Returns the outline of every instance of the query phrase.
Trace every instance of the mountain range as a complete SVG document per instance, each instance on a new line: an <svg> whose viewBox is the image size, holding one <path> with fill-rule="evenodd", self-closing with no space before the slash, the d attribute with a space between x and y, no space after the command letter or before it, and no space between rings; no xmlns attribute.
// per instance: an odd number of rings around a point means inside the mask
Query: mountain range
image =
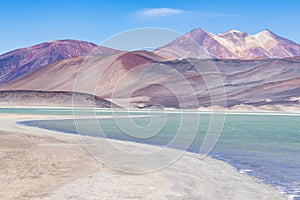
<svg viewBox="0 0 300 200"><path fill-rule="evenodd" d="M214 105L228 107L232 107L243 104L254 106L273 105L271 106L283 105L290 106L299 105L300 95L300 46L292 41L282 38L267 30L255 35L233 30L217 35L196 29L153 51L140 51L126 52L112 49L81 41L67 40L49 42L13 51L0 56L0 90L5 91L6 96L13 96L15 102L17 97L22 98L32 95L45 98L50 95L37 95L39 91L56 93L60 96L66 96L64 92L73 92L92 95L97 99L105 99L123 107L145 108L161 106L167 108L195 108ZM7 95L10 91L14 95Z"/></svg>
<svg viewBox="0 0 300 200"><path fill-rule="evenodd" d="M156 53L172 59L193 58L202 58L235 59L248 60L274 58L285 58L299 56L300 54L300 45L299 45L292 41L276 35L267 29L255 35L249 35L248 33L235 30L231 30L221 34L215 34L203 31L202 29L198 28L176 39L170 43L162 47L158 48L155 52Z"/></svg>

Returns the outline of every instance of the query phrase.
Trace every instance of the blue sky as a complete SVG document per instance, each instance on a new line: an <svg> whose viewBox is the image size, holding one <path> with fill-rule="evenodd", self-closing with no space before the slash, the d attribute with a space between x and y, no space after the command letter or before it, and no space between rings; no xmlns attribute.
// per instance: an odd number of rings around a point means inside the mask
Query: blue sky
<svg viewBox="0 0 300 200"><path fill-rule="evenodd" d="M87 0L83 1L60 1L56 0L46 1L35 1L31 0L25 1L0 1L1 5L0 19L1 25L0 38L1 42L0 49L0 54L17 48L24 47L43 42L59 39L76 39L88 41L98 44L107 38L120 32L136 28L147 27L159 27L172 29L184 33L198 27L210 32L219 33L232 29L244 31L253 34L268 29L281 36L286 37L300 44L300 27L298 22L300 18L300 2L295 0L275 1L268 0L262 1L257 0L247 1L213 1L189 0L181 1L177 0L169 1L164 0L100 1Z"/></svg>

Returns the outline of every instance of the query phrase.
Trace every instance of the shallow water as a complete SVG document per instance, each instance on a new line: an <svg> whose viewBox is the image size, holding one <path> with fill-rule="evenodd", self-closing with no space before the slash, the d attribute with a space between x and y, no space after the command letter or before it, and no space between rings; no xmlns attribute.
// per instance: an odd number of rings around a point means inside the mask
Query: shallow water
<svg viewBox="0 0 300 200"><path fill-rule="evenodd" d="M226 161L243 173L255 176L267 183L282 189L288 195L296 195L300 195L300 120L300 115L262 115L258 113L249 115L245 114L227 114L222 133L217 143L209 155L215 158ZM182 128L182 115L179 113L169 113L165 116L155 112L151 113L147 112L130 112L131 116L143 116L143 118L127 118L129 113L117 112L118 120L110 119L103 119L99 120L91 119L84 119L76 120L77 128L73 120L62 120L32 121L22 122L23 124L75 134L79 131L82 135L100 136L104 133L106 137L114 139L124 140L157 145L168 145L171 139L178 135L178 129L185 134L180 134L180 142L175 143L170 147L185 149L186 145L193 134L191 127L195 127L195 117L198 117L199 113L184 115L186 122ZM187 150L193 152L198 152L208 128L211 117L211 115L206 113L201 113L195 139L191 145L189 145ZM18 110L0 109L0 113L15 112L42 114L50 111L36 110ZM164 122L162 128L158 132L157 127L146 126L151 122L150 118L144 117L152 113L152 120L157 123L160 121ZM72 115L73 111L56 109L49 112L52 114L59 115ZM148 130L146 131L140 131L138 137L127 134L134 129L137 125L139 130ZM111 115L111 112L98 110L96 115ZM142 136L148 136L152 132L156 132L155 136L144 138ZM99 131L99 126L94 125L98 122L103 131ZM79 111L83 113L88 114L88 112Z"/></svg>

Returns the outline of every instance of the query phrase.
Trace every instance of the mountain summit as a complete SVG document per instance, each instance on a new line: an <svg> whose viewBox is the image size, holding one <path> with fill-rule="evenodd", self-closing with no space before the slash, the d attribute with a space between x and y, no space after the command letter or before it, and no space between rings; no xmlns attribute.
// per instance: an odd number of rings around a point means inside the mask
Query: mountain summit
<svg viewBox="0 0 300 200"><path fill-rule="evenodd" d="M165 46L164 46L154 51L156 53L167 58L176 59L180 59L189 57L192 58L207 58L230 59L236 59L251 60L256 59L279 58L284 58L300 56L300 45L292 41L279 36L268 30L265 30L257 34L253 35L248 34L248 33L236 30L231 30L221 34L215 34L208 32L206 32L199 28L197 28L178 38Z"/></svg>
<svg viewBox="0 0 300 200"><path fill-rule="evenodd" d="M99 54L110 54L118 52L112 49L96 45L92 43L83 41L71 40L54 40L56 41L47 42L35 45L30 47L18 49L7 53L0 56L0 83L7 83L21 76L28 74L55 62L66 59L75 57L84 56L90 54L91 52Z"/></svg>

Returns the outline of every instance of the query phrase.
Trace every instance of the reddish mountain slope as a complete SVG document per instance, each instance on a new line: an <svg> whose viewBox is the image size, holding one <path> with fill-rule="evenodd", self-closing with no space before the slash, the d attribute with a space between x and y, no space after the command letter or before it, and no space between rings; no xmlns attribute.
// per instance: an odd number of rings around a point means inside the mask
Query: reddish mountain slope
<svg viewBox="0 0 300 200"><path fill-rule="evenodd" d="M133 78L129 82L134 81L139 75L139 70L135 71L135 67L140 70L146 65L163 59L154 54L146 51L140 51L138 52L127 52L106 56L82 56L80 57L67 59L54 63L34 72L2 86L0 90L33 90L56 91L74 91L92 94L95 94L102 97L110 98L113 90L120 79L124 76L130 74L130 78Z"/></svg>
<svg viewBox="0 0 300 200"><path fill-rule="evenodd" d="M26 48L15 50L0 56L0 83L7 83L17 78L35 71L43 67L61 60L69 58L87 55L93 51L97 52L99 54L109 54L114 53L117 51L108 48L102 47L98 47L94 44L88 42L72 40L61 40L57 41L48 42L36 45ZM97 47L97 50L94 49Z"/></svg>
<svg viewBox="0 0 300 200"><path fill-rule="evenodd" d="M141 108L160 105L164 107L181 108L196 108L200 106L218 105L230 107L235 105L244 104L254 105L275 104L299 104L298 100L300 88L300 61L291 59L283 60L276 59L247 61L237 60L199 60L195 59L168 61L164 60L152 53L144 51L137 52L125 52L107 56L95 56L71 58L55 63L23 77L1 87L1 90L33 90L56 91L72 91L92 94L110 100L118 105L125 107L132 106ZM225 89L227 102L225 103L222 98L223 89ZM215 103L212 104L212 96Z"/></svg>

